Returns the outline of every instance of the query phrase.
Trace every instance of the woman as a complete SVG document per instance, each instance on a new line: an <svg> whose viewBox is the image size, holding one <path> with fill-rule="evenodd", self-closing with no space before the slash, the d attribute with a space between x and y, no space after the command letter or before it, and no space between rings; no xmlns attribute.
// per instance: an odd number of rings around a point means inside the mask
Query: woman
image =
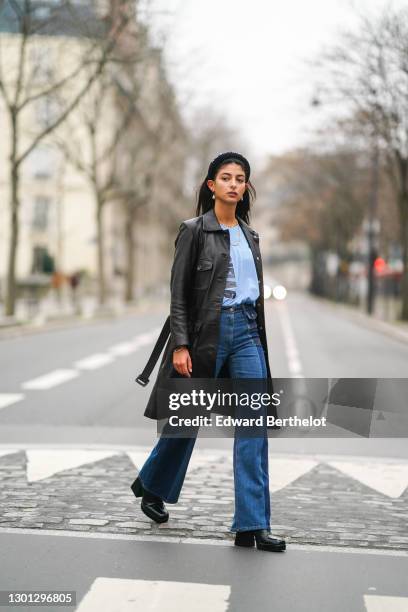
<svg viewBox="0 0 408 612"><path fill-rule="evenodd" d="M196 217L182 222L175 243L175 254L171 274L171 301L170 314L145 370L136 380L145 385L168 333L170 334L154 387L144 414L151 419L160 419L157 397L161 382L174 376L206 378L222 377L264 379L271 381L265 328L262 266L258 234L248 225L250 205L256 193L250 181L250 165L246 158L237 153L227 152L218 156L210 163L207 175L199 191ZM234 545L247 547L256 545L259 550L282 551L287 547L284 540L270 536L270 510L267 431L265 426L262 437L245 438L241 435L234 437L234 456L235 513L230 532L236 532ZM163 502L177 503L196 438L169 438L161 436L131 487L136 497L142 496L141 508L146 515L159 523L168 521L169 514Z"/></svg>

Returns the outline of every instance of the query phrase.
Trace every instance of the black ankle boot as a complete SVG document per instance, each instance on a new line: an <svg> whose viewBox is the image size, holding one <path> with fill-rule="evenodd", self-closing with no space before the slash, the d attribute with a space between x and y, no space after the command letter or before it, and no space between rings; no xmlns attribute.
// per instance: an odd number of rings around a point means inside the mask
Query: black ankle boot
<svg viewBox="0 0 408 612"><path fill-rule="evenodd" d="M133 492L136 497L142 496L141 508L145 515L158 523L162 523L167 522L169 518L169 514L161 498L144 489L139 477L138 477L131 486Z"/></svg>
<svg viewBox="0 0 408 612"><path fill-rule="evenodd" d="M286 547L285 540L272 537L267 529L259 529L261 530L242 531L236 533L235 542L235 546L252 547L256 544L257 549L275 552L285 551Z"/></svg>

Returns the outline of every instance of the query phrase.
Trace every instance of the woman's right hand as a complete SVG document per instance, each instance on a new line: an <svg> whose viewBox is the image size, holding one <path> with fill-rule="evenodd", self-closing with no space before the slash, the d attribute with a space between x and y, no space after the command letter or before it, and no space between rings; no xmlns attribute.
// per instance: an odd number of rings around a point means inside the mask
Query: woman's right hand
<svg viewBox="0 0 408 612"><path fill-rule="evenodd" d="M192 363L189 351L187 347L185 347L177 351L173 351L173 365L178 373L184 376L191 377L192 367Z"/></svg>

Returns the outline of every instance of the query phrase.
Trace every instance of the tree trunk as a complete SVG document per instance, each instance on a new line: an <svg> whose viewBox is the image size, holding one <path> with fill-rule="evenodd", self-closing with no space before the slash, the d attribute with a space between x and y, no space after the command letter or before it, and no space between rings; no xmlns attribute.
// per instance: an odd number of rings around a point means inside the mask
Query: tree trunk
<svg viewBox="0 0 408 612"><path fill-rule="evenodd" d="M98 273L98 299L99 305L104 305L106 301L105 269L104 248L103 223L103 201L98 193L96 193L97 239L97 251Z"/></svg>
<svg viewBox="0 0 408 612"><path fill-rule="evenodd" d="M14 315L15 311L16 295L16 282L15 273L19 226L18 222L19 204L19 167L14 163L12 163L10 177L11 188L10 207L10 235L8 261L7 284L7 289L5 309L5 314L8 316Z"/></svg>
<svg viewBox="0 0 408 612"><path fill-rule="evenodd" d="M403 267L401 289L402 302L401 315L401 320L408 320L408 192L404 192L401 196L400 201L401 225L401 235L402 255Z"/></svg>
<svg viewBox="0 0 408 612"><path fill-rule="evenodd" d="M127 267L126 272L125 295L125 302L129 303L132 301L134 293L135 268L134 261L135 245L133 231L133 220L131 211L127 211L127 215L125 229L126 251Z"/></svg>
<svg viewBox="0 0 408 612"><path fill-rule="evenodd" d="M311 274L311 279L309 289L309 291L313 294L321 296L328 297L325 293L324 288L324 280L322 276L322 261L320 248L313 244L310 248Z"/></svg>
<svg viewBox="0 0 408 612"><path fill-rule="evenodd" d="M14 108L10 112L11 130L10 167L10 187L11 191L10 198L10 233L8 263L7 280L7 288L5 308L5 312L6 316L11 316L15 314L16 292L16 282L15 273L17 253L19 226L19 165L17 161L18 139L18 127L17 114Z"/></svg>

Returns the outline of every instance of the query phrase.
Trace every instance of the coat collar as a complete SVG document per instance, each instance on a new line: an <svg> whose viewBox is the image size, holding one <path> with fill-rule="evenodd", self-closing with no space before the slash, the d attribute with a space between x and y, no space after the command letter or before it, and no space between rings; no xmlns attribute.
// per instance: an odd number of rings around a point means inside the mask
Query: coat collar
<svg viewBox="0 0 408 612"><path fill-rule="evenodd" d="M203 214L203 231L223 231L223 229L219 223L214 211L214 208L211 208L210 210ZM257 232L251 228L248 224L239 217L236 217L239 223L241 228L245 233L250 232L254 236L258 236Z"/></svg>

